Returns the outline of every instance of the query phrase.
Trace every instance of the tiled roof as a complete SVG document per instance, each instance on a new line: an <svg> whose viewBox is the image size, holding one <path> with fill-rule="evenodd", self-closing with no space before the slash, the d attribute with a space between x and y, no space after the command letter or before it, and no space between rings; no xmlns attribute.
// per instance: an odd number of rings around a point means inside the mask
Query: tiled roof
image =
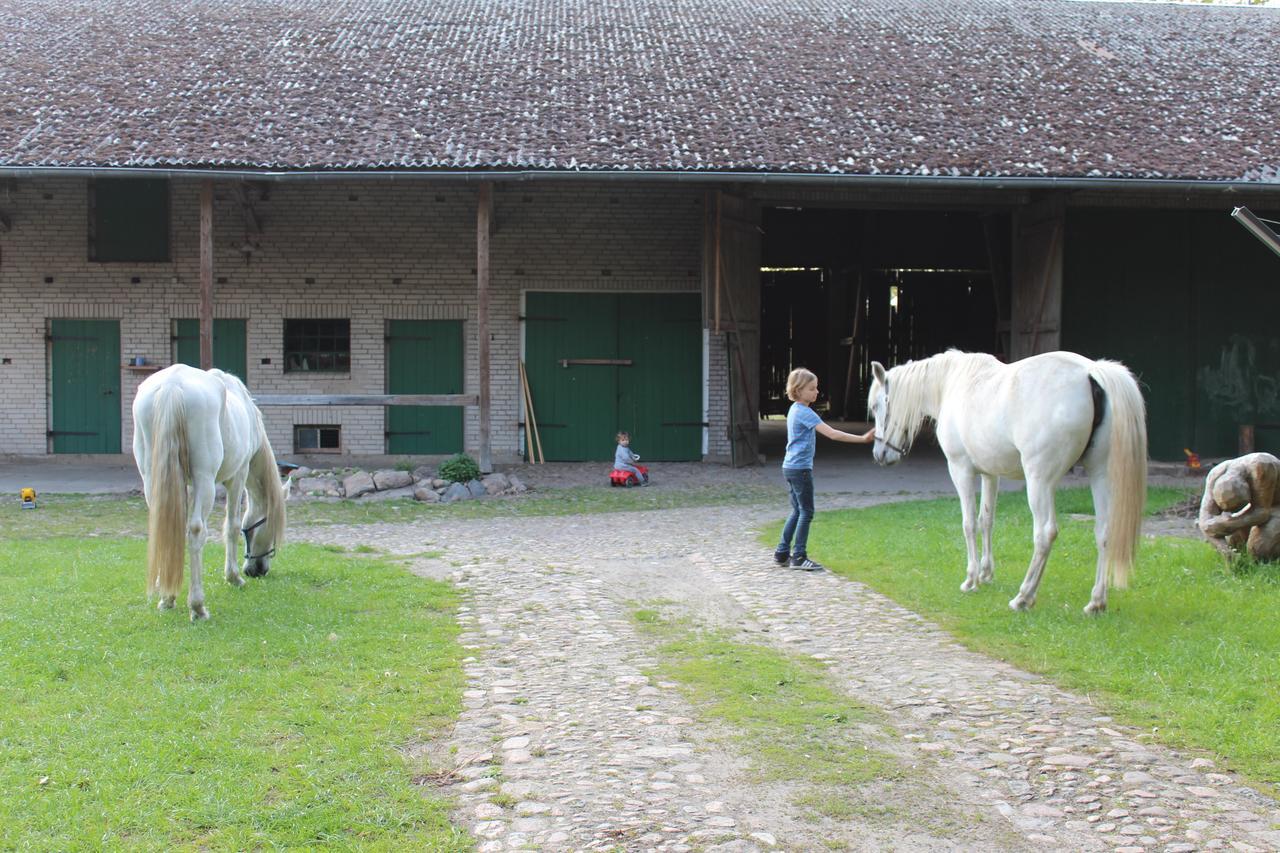
<svg viewBox="0 0 1280 853"><path fill-rule="evenodd" d="M284 169L363 169L740 170L766 172L975 176L1190 178L1280 182L1280 9L1026 0L291 0L0 0L0 166L145 166Z"/></svg>

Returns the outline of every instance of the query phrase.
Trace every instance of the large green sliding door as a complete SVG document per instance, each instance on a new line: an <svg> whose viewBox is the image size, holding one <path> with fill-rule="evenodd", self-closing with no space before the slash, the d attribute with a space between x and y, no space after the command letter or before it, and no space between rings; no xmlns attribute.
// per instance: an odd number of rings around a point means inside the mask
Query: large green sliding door
<svg viewBox="0 0 1280 853"><path fill-rule="evenodd" d="M463 394L463 321L387 320L386 349L386 394ZM463 448L463 407L388 406L386 410L386 434L387 452L393 454L440 454L460 452Z"/></svg>
<svg viewBox="0 0 1280 853"><path fill-rule="evenodd" d="M526 364L543 451L548 460L612 460L618 430L631 432L633 448L647 460L695 460L701 457L702 413L702 352L700 302L698 294L592 293L529 293L526 297Z"/></svg>
<svg viewBox="0 0 1280 853"><path fill-rule="evenodd" d="M247 383L247 339L246 321L242 319L214 319L212 331L212 358L214 367L235 375ZM175 319L174 324L174 356L176 362L200 368L199 320L194 319Z"/></svg>
<svg viewBox="0 0 1280 853"><path fill-rule="evenodd" d="M51 320L51 436L54 453L121 453L121 363L119 322L115 320Z"/></svg>

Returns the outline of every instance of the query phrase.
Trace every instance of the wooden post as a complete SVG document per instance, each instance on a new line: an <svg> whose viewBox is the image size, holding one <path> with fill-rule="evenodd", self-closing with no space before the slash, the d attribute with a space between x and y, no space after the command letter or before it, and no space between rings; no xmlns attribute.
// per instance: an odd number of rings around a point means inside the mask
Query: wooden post
<svg viewBox="0 0 1280 853"><path fill-rule="evenodd" d="M212 369L213 283L213 187L211 180L206 179L201 183L200 202L200 296L199 319L200 357L200 369L207 370Z"/></svg>
<svg viewBox="0 0 1280 853"><path fill-rule="evenodd" d="M479 411L479 466L482 473L492 472L490 424L490 343L489 320L490 284L490 233L492 214L492 184L483 182L479 188L477 219L477 312Z"/></svg>

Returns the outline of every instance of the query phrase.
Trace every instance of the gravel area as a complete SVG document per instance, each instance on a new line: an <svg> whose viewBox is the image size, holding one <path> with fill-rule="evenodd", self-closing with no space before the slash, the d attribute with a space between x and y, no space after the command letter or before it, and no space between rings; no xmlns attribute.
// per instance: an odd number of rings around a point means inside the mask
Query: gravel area
<svg viewBox="0 0 1280 853"><path fill-rule="evenodd" d="M453 768L447 789L457 800L456 820L475 834L481 850L759 850L778 849L931 850L1052 849L1137 851L1280 850L1280 806L1205 760L1169 749L1099 713L1087 698L964 648L929 623L854 581L776 568L752 531L782 513L782 507L738 506L595 515L454 521L298 530L297 538L350 546L369 543L394 554L444 551L444 558L415 560L415 572L454 581L465 593L462 643L467 647L465 710L445 743L434 745L434 754ZM748 759L727 746L723 731L701 721L676 687L648 676L655 649L628 617L635 608L658 599L704 623L740 630L740 638L824 661L837 688L881 712L886 724L866 728L867 745L896 755L911 771L894 785L881 809L843 820L806 816L783 786L746 773ZM594 465L520 469L535 487L597 482L602 466ZM664 483L708 479L712 467L663 465ZM820 499L820 508L863 505L885 497L849 494ZM1185 534L1192 522L1184 515L1160 521ZM771 482L777 471L755 469L759 482Z"/></svg>

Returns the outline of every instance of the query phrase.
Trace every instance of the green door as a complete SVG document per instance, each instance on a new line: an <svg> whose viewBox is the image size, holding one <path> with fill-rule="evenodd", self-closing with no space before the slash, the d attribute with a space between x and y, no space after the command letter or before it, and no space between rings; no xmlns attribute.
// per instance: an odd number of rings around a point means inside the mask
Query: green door
<svg viewBox="0 0 1280 853"><path fill-rule="evenodd" d="M632 435L632 448L646 460L695 460L701 457L702 348L699 294L643 294L529 293L526 297L526 365L543 452L549 461L612 460L617 432L624 429Z"/></svg>
<svg viewBox="0 0 1280 853"><path fill-rule="evenodd" d="M619 371L618 425L632 434L632 447L646 460L688 461L701 459L702 433L702 359L701 302L698 294L629 294L622 297L620 306L619 351L634 364Z"/></svg>
<svg viewBox="0 0 1280 853"><path fill-rule="evenodd" d="M214 367L235 375L247 384L247 343L246 321L242 319L220 319L214 318L212 332L212 358ZM194 319L175 319L174 324L174 334L175 362L200 368L199 320Z"/></svg>
<svg viewBox="0 0 1280 853"><path fill-rule="evenodd" d="M386 394L463 394L463 321L392 320L387 322L386 349ZM440 454L461 452L463 448L463 407L389 406L386 410L386 432L387 452L393 454Z"/></svg>
<svg viewBox="0 0 1280 853"><path fill-rule="evenodd" d="M52 439L54 453L121 453L121 363L119 321L114 320L51 320Z"/></svg>

